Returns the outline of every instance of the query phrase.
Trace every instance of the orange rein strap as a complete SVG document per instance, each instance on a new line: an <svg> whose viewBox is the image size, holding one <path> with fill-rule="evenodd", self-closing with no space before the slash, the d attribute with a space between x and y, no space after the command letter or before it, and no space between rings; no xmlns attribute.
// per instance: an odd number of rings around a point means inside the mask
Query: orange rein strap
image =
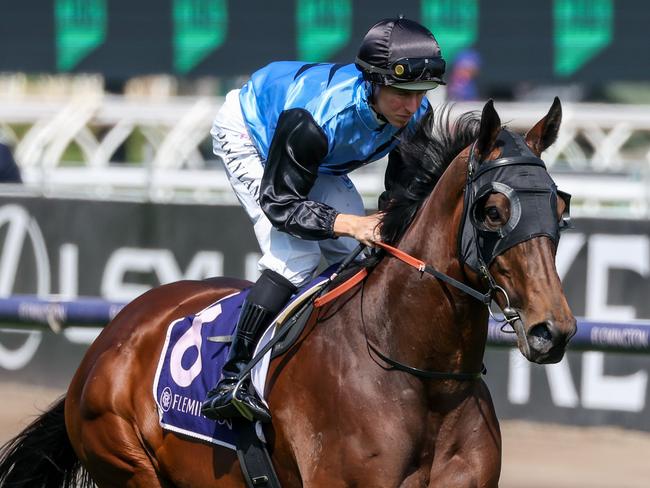
<svg viewBox="0 0 650 488"><path fill-rule="evenodd" d="M492 292L482 293L455 279L436 270L422 261L392 246L382 242L376 242L375 245L383 249L401 261L415 268L422 273L426 273L446 282L485 304L490 303L492 296ZM368 271L364 268L343 283L315 300L314 304L316 308L321 307L348 291L366 278Z"/></svg>
<svg viewBox="0 0 650 488"><path fill-rule="evenodd" d="M348 291L366 278L368 272L366 268L363 268L353 276L337 287L329 291L314 301L314 307L319 308L337 298Z"/></svg>
<svg viewBox="0 0 650 488"><path fill-rule="evenodd" d="M451 285L487 305L492 301L492 287L488 293L483 293L443 273L428 265L424 262L394 247L382 242L377 242L376 245L382 248L395 257L405 263L417 269L421 274L426 273Z"/></svg>
<svg viewBox="0 0 650 488"><path fill-rule="evenodd" d="M424 272L426 268L426 263L392 246L382 242L377 242L376 245L382 248L395 257L409 265L416 268L421 272Z"/></svg>

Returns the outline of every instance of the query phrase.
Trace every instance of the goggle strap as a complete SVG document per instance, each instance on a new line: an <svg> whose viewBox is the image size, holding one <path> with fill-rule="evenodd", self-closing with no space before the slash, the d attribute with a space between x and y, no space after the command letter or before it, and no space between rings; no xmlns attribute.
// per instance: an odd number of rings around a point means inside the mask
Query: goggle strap
<svg viewBox="0 0 650 488"><path fill-rule="evenodd" d="M375 73L385 75L394 75L393 71L389 69L385 69L377 67L366 62L357 57L354 62L360 66L369 73Z"/></svg>

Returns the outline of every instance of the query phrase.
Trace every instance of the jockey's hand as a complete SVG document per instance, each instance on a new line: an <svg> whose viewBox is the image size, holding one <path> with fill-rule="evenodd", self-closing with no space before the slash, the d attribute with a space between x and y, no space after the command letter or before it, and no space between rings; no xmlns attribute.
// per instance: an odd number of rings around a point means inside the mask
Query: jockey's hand
<svg viewBox="0 0 650 488"><path fill-rule="evenodd" d="M377 213L369 216L360 216L348 214L339 214L334 223L334 233L338 236L343 236L352 237L367 246L374 247L374 244L381 241L380 228L382 213Z"/></svg>

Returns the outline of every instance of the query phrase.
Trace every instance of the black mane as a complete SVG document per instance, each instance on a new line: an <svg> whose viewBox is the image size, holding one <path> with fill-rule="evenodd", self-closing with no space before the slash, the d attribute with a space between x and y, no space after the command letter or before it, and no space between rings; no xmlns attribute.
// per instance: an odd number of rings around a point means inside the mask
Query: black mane
<svg viewBox="0 0 650 488"><path fill-rule="evenodd" d="M433 189L448 166L461 151L477 139L480 126L480 113L468 112L454 120L450 120L450 106L446 105L428 114L423 118L413 136L401 143L390 157L387 172L387 190L381 200L388 202L384 209L381 232L383 242L396 243L407 229L423 202Z"/></svg>

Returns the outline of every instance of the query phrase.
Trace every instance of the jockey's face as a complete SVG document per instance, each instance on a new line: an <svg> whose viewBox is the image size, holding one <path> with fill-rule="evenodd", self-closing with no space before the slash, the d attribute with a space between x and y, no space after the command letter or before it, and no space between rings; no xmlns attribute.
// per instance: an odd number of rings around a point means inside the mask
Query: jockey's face
<svg viewBox="0 0 650 488"><path fill-rule="evenodd" d="M377 112L384 116L391 125L398 128L406 126L410 119L420 106L426 91L422 90L419 91L399 89L388 86L377 86L375 91L374 102L374 107Z"/></svg>

